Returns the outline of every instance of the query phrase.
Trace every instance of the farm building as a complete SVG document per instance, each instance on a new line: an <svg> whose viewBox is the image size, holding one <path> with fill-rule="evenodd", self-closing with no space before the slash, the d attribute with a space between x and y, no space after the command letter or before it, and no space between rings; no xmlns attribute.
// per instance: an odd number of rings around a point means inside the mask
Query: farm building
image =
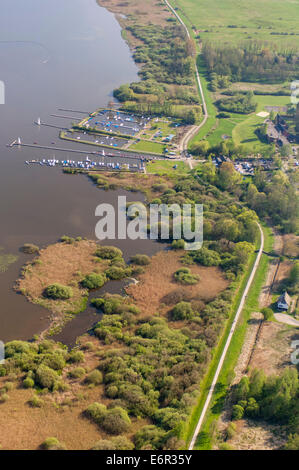
<svg viewBox="0 0 299 470"><path fill-rule="evenodd" d="M291 299L286 290L278 299L277 304L278 309L283 310L288 310L290 306L291 300Z"/></svg>

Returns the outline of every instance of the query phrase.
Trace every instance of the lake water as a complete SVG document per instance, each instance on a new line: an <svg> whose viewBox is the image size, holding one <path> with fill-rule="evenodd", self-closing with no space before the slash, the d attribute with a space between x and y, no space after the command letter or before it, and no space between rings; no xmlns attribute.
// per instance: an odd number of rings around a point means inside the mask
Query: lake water
<svg viewBox="0 0 299 470"><path fill-rule="evenodd" d="M70 148L75 145L58 140L58 129L34 125L34 121L40 116L43 121L60 126L69 126L71 121L51 118L50 114L68 114L57 112L59 108L90 111L107 104L115 87L138 79L137 70L128 47L122 38L120 28L114 16L92 0L2 0L0 18L0 78L5 84L5 104L0 105L0 243L5 253L18 254L18 260L4 273L0 273L0 340L29 339L47 326L49 312L27 302L24 297L15 293L12 289L21 267L29 259L18 250L25 242L34 243L42 247L54 242L62 235L94 237L95 219L94 212L97 205L102 202L116 203L118 194L126 194L129 200L136 200L136 194L130 194L123 191L106 192L98 190L86 177L65 175L61 170L37 166L26 166L23 161L42 158L75 158L70 154L26 148L9 148L5 146L19 136L27 143L37 142L49 146L53 140L61 147ZM129 242L131 241L112 242L123 249L126 258L137 252L152 253L158 250L157 245L149 241ZM82 329L86 326L82 320Z"/></svg>

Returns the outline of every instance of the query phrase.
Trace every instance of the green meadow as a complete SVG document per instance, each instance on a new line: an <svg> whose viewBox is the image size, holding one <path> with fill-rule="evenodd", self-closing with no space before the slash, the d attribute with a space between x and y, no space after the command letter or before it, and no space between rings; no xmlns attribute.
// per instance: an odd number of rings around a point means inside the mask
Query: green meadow
<svg viewBox="0 0 299 470"><path fill-rule="evenodd" d="M298 33L298 22L299 0L237 0L194 0L171 0L172 6L179 9L178 13L185 17L190 25L195 27L203 40L231 43L254 39L271 41L278 43L284 43L293 44L298 48L298 37L294 36Z"/></svg>

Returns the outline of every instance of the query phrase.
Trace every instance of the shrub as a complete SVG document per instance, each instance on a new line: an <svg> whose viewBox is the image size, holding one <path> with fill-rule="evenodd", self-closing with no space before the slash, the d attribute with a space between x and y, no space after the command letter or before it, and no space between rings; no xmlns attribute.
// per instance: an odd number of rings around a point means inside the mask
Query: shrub
<svg viewBox="0 0 299 470"><path fill-rule="evenodd" d="M123 255L121 250L115 247L111 246L103 246L96 250L96 256L102 259L107 259L111 260L115 258L122 258Z"/></svg>
<svg viewBox="0 0 299 470"><path fill-rule="evenodd" d="M98 370L96 369L89 374L88 375L85 380L87 382L85 383L97 385L101 384L103 380L103 376L101 372Z"/></svg>
<svg viewBox="0 0 299 470"><path fill-rule="evenodd" d="M29 398L28 404L32 407L36 408L40 408L42 407L44 403L42 399L41 399L36 395L34 395L30 400Z"/></svg>
<svg viewBox="0 0 299 470"><path fill-rule="evenodd" d="M6 382L4 385L3 390L7 391L5 392L11 391L14 387L14 383L12 382Z"/></svg>
<svg viewBox="0 0 299 470"><path fill-rule="evenodd" d="M76 350L70 352L67 358L67 361L71 363L79 363L83 361L84 359L84 354L82 351Z"/></svg>
<svg viewBox="0 0 299 470"><path fill-rule="evenodd" d="M131 257L131 262L134 264L142 266L149 265L151 260L149 256L142 254L137 254Z"/></svg>
<svg viewBox="0 0 299 470"><path fill-rule="evenodd" d="M191 306L190 302L188 302L182 301L175 305L171 312L171 317L172 315L173 320L181 320L190 319L193 317L194 313Z"/></svg>
<svg viewBox="0 0 299 470"><path fill-rule="evenodd" d="M54 437L49 437L41 444L41 448L45 450L66 450L66 446L62 443L60 443L58 439Z"/></svg>
<svg viewBox="0 0 299 470"><path fill-rule="evenodd" d="M127 270L122 268L123 267L112 266L106 270L105 273L108 278L112 280L119 280L124 278L127 277Z"/></svg>
<svg viewBox="0 0 299 470"><path fill-rule="evenodd" d="M78 367L74 369L70 371L69 370L68 376L71 378L77 379L82 377L84 376L86 372L84 368L80 367Z"/></svg>
<svg viewBox="0 0 299 470"><path fill-rule="evenodd" d="M136 449L139 450L145 447L145 446L149 446L153 449L161 449L166 439L167 435L163 430L153 425L149 425L142 428L135 434L134 439Z"/></svg>
<svg viewBox="0 0 299 470"><path fill-rule="evenodd" d="M61 370L65 367L66 363L64 355L58 352L52 352L54 353L47 354L43 361L43 364L46 365L52 369L59 371Z"/></svg>
<svg viewBox="0 0 299 470"><path fill-rule="evenodd" d="M162 427L166 430L172 430L185 421L186 417L186 416L179 412L179 411L172 408L163 408L159 410L154 414L154 420L158 425Z"/></svg>
<svg viewBox="0 0 299 470"><path fill-rule="evenodd" d="M9 398L9 396L7 394L3 393L1 394L0 395L0 403L5 403Z"/></svg>
<svg viewBox="0 0 299 470"><path fill-rule="evenodd" d="M127 432L130 426L131 422L129 417L127 413L123 408L119 407L115 407L107 411L107 412L102 421L101 426L106 433L113 434L121 434Z"/></svg>
<svg viewBox="0 0 299 470"><path fill-rule="evenodd" d="M35 375L35 383L42 388L46 388L52 391L58 378L58 376L56 372L52 369L45 365L41 364L37 369Z"/></svg>
<svg viewBox="0 0 299 470"><path fill-rule="evenodd" d="M50 285L45 289L44 294L47 297L56 300L66 300L72 297L73 293L71 288L70 287L64 286L58 283L53 283L55 284Z"/></svg>
<svg viewBox="0 0 299 470"><path fill-rule="evenodd" d="M236 424L232 422L230 422L226 430L226 435L227 439L232 439L236 433Z"/></svg>
<svg viewBox="0 0 299 470"><path fill-rule="evenodd" d="M229 444L225 442L224 442L220 444L219 445L219 450L227 451L232 450L234 450L234 448Z"/></svg>
<svg viewBox="0 0 299 470"><path fill-rule="evenodd" d="M128 439L124 436L119 436L111 438L111 440L102 440L96 443L92 450L133 450L134 448L134 444Z"/></svg>
<svg viewBox="0 0 299 470"><path fill-rule="evenodd" d="M266 321L268 321L272 319L273 317L273 312L271 308L267 307L266 307L262 309L261 312L263 314L265 322Z"/></svg>
<svg viewBox="0 0 299 470"><path fill-rule="evenodd" d="M172 249L177 250L181 250L185 248L185 241L181 239L179 240L174 240L171 245Z"/></svg>
<svg viewBox="0 0 299 470"><path fill-rule="evenodd" d="M34 254L39 253L39 247L33 244L25 243L21 249L22 252L28 254Z"/></svg>
<svg viewBox="0 0 299 470"><path fill-rule="evenodd" d="M93 420L94 422L100 426L107 412L107 410L106 406L97 402L93 402L95 403L90 404L86 410L85 412L86 416Z"/></svg>
<svg viewBox="0 0 299 470"><path fill-rule="evenodd" d="M26 377L23 382L24 389L25 388L33 388L34 386L34 380L32 378L28 377Z"/></svg>
<svg viewBox="0 0 299 470"><path fill-rule="evenodd" d="M105 284L106 280L105 276L101 274L91 273L84 278L81 284L82 284L83 287L89 289L89 290L96 289L101 287Z"/></svg>
<svg viewBox="0 0 299 470"><path fill-rule="evenodd" d="M239 420L243 418L244 414L244 408L242 406L238 405L234 405L233 407L232 414L232 419L235 420Z"/></svg>
<svg viewBox="0 0 299 470"><path fill-rule="evenodd" d="M184 285L192 285L196 284L199 280L199 277L195 275L192 275L190 269L188 268L181 268L175 272L174 277L176 281Z"/></svg>

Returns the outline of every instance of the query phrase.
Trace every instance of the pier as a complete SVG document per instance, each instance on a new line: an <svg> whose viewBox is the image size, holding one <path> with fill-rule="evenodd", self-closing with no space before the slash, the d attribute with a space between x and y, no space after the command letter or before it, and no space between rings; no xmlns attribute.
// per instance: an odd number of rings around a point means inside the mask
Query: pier
<svg viewBox="0 0 299 470"><path fill-rule="evenodd" d="M49 116L59 118L72 119L70 120L74 119L79 121L83 120L81 118L72 116L68 116L53 114L52 114Z"/></svg>
<svg viewBox="0 0 299 470"><path fill-rule="evenodd" d="M58 111L67 112L73 112L82 114L86 115L86 116L91 114L90 112L86 111L72 110L60 108L58 108Z"/></svg>

